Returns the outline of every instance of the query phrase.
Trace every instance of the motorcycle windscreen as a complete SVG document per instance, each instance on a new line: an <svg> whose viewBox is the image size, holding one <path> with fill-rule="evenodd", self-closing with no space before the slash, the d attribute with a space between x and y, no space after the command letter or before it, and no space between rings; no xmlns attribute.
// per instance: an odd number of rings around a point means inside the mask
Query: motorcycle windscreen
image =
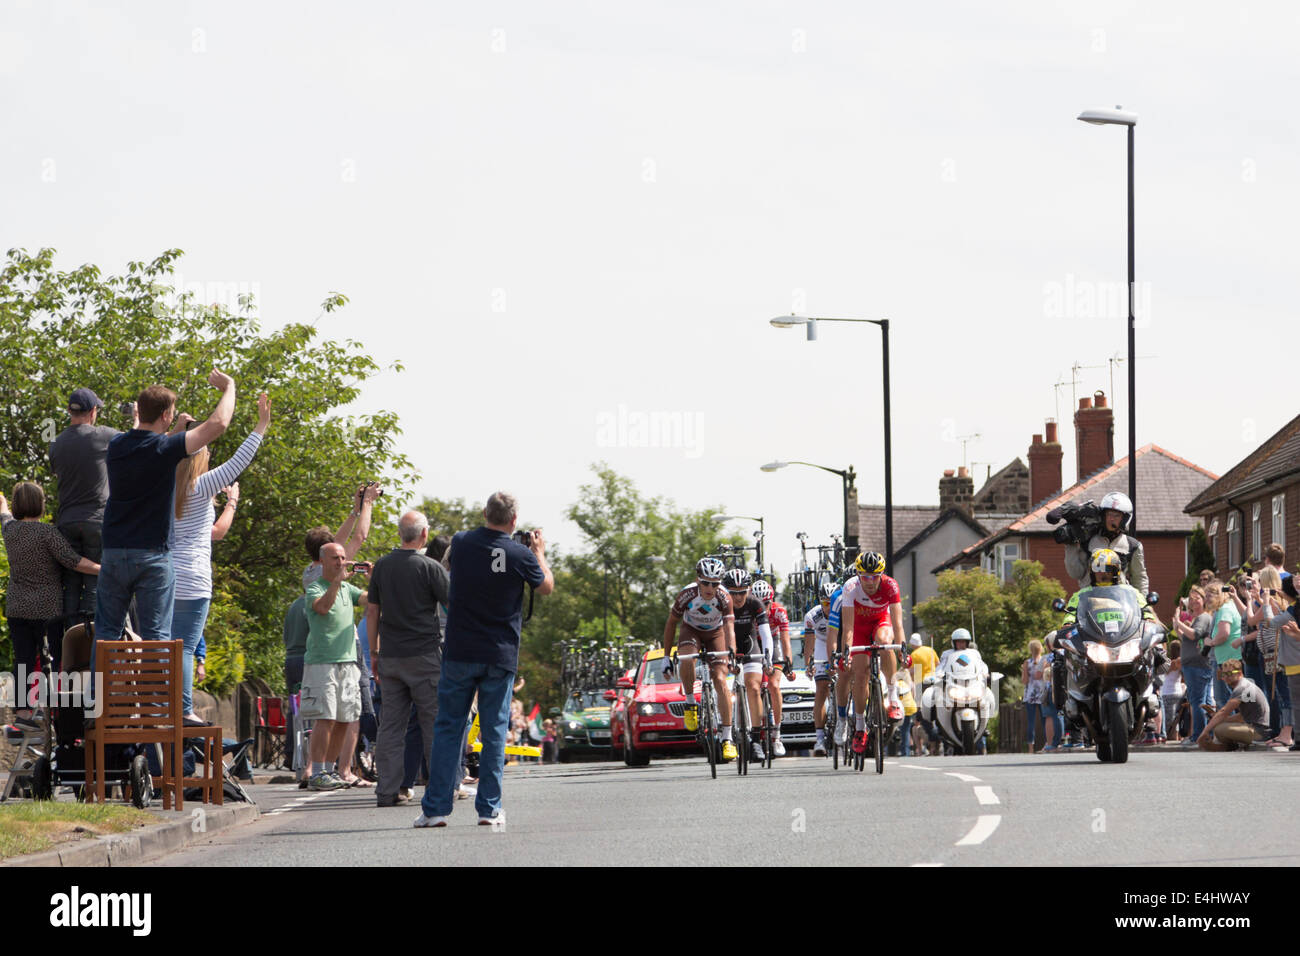
<svg viewBox="0 0 1300 956"><path fill-rule="evenodd" d="M1141 626L1141 612L1136 591L1118 586L1093 587L1080 596L1077 617L1090 639L1098 639L1108 644L1120 644L1137 635Z"/></svg>

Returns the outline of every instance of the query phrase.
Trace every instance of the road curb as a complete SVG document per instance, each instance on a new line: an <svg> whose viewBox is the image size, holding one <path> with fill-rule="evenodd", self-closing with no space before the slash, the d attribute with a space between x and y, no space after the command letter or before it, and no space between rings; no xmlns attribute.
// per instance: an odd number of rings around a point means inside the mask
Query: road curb
<svg viewBox="0 0 1300 956"><path fill-rule="evenodd" d="M0 867L112 867L129 866L155 859L208 838L215 834L256 820L261 814L256 804L240 803L227 806L198 805L204 810L202 830L195 830L195 817L189 814L179 819L143 828L136 832L104 836L48 851L0 861Z"/></svg>

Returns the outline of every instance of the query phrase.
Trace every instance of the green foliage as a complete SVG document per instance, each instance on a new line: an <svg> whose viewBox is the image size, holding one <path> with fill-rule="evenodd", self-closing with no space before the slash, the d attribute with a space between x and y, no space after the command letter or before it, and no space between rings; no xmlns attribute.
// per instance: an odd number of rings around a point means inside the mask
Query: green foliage
<svg viewBox="0 0 1300 956"><path fill-rule="evenodd" d="M1217 563L1213 552L1210 548L1204 527L1198 523L1193 531L1188 543L1188 573L1181 583L1175 599L1181 599L1189 594L1192 586L1196 584L1202 570L1217 570Z"/></svg>
<svg viewBox="0 0 1300 956"><path fill-rule="evenodd" d="M383 480L388 493L376 503L374 522L377 531L394 525L396 504L415 481L410 462L394 448L400 429L395 412L348 416L342 410L361 396L360 384L382 371L357 341L322 341L312 324L291 323L271 332L262 331L250 299L243 297L234 313L221 305L197 305L189 292L177 295L168 283L181 250L168 250L151 262L131 262L123 276L106 276L93 264L65 272L55 269L53 249L42 249L33 255L10 249L0 277L0 395L8 396L0 423L0 483L29 478L44 483L53 511L59 494L47 456L48 442L67 424L66 401L74 387L90 386L105 400L100 423L127 429L118 407L148 385L163 383L178 394L178 410L205 419L219 397L205 380L214 365L233 376L239 397L231 428L211 449L214 465L227 459L256 424L255 394L268 391L273 403L272 423L256 459L240 478L242 498L231 533L212 547L218 580L227 568L228 592L217 596L206 632L209 648L207 689L227 685L243 665L275 686L282 681L277 653L284 611L301 590L300 575L307 560L302 543L307 528L324 523L337 529L350 511L353 493L361 479ZM346 297L333 291L321 306L321 316L345 305ZM381 532L366 553L379 554L389 541Z"/></svg>
<svg viewBox="0 0 1300 956"><path fill-rule="evenodd" d="M566 514L581 530L586 553L568 554L548 549L548 559L556 579L555 593L536 601L534 617L523 629L519 669L529 682L523 696L541 701L544 708L562 704L558 676L560 641L603 638L605 598L607 594L611 645L629 637L660 646L672 594L693 579L695 562L722 543L744 544L742 536L724 534L711 515L722 512L721 506L700 511L681 510L663 497L645 498L630 480L601 463L591 466L596 480L580 487L578 499Z"/></svg>
<svg viewBox="0 0 1300 956"><path fill-rule="evenodd" d="M1015 561L1012 580L1002 586L993 575L978 569L942 572L938 579L938 595L915 606L915 613L942 644L946 644L946 636L959 627L972 628L972 610L974 614L973 634L981 654L991 670L1018 677L1022 660L1027 656L1029 639L1040 638L1059 621L1060 615L1051 609L1052 600L1066 595L1058 582L1042 577L1042 566L1039 562Z"/></svg>

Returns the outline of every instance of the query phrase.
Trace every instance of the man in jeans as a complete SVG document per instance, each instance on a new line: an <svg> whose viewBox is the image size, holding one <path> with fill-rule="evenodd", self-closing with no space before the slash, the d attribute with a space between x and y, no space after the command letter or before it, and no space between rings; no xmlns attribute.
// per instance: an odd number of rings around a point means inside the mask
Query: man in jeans
<svg viewBox="0 0 1300 956"><path fill-rule="evenodd" d="M422 815L414 822L416 828L446 826L459 782L462 733L477 691L482 746L476 806L480 825L505 826L501 800L505 740L508 729L512 691L517 670L524 585L531 585L539 596L554 590L554 579L545 559L545 542L539 529L529 533L528 548L512 539L518 517L515 498L499 491L490 497L484 510L485 526L455 535L449 552L451 591L448 604L447 637L439 689L439 706L430 761L430 779L422 800Z"/></svg>
<svg viewBox="0 0 1300 956"><path fill-rule="evenodd" d="M414 702L424 751L431 751L438 706L437 692L441 667L441 635L438 619L438 605L449 600L448 571L424 553L428 538L428 521L420 511L407 511L399 520L400 547L379 559L371 573L366 620L371 659L383 697L377 745L378 784L377 805L382 807L402 805L410 798L401 793L408 721Z"/></svg>
<svg viewBox="0 0 1300 956"><path fill-rule="evenodd" d="M106 460L109 442L121 433L115 429L96 424L98 412L103 403L90 388L78 388L71 394L68 405L72 421L49 445L49 456L57 478L59 504L56 525L75 551L92 562L98 563L102 555L102 528L108 493L108 481ZM63 630L93 618L95 614L97 577L65 569L63 573Z"/></svg>
<svg viewBox="0 0 1300 956"><path fill-rule="evenodd" d="M219 438L228 427L234 411L235 389L232 377L213 369L207 381L222 394L210 418L190 430L167 434L176 417L175 394L163 386L151 386L140 393L137 404L138 427L111 440L107 454L108 495L103 524L103 553L97 592L95 622L96 640L120 640L131 600L134 595L143 639L169 640L175 583L168 542L177 465L180 461Z"/></svg>

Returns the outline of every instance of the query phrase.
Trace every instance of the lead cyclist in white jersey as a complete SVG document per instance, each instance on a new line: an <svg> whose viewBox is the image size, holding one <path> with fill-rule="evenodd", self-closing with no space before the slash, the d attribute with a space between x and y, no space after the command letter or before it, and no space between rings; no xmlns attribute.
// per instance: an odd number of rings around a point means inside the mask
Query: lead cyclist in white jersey
<svg viewBox="0 0 1300 956"><path fill-rule="evenodd" d="M831 664L827 649L827 633L832 602L839 590L833 582L826 582L821 587L820 602L805 615L803 632L805 669L815 680L814 720L816 731L816 740L813 750L813 756L826 756L825 725L827 699L829 695L829 673ZM815 640L808 640L811 634Z"/></svg>

